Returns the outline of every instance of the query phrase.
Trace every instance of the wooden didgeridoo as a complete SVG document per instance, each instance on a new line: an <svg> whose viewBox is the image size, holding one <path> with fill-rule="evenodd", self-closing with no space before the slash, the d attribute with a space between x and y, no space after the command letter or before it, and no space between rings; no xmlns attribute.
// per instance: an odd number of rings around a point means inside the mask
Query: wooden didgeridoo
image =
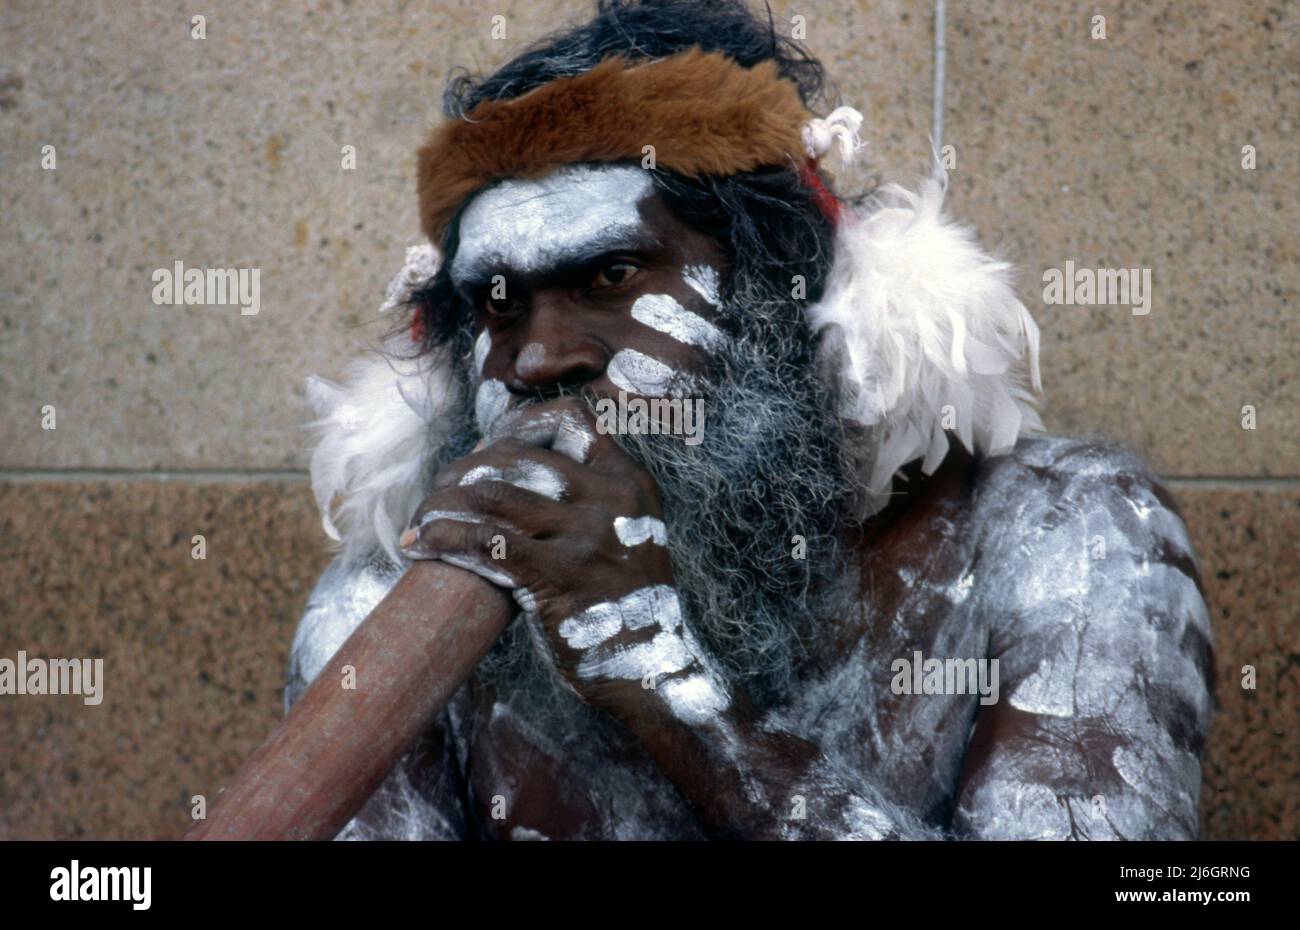
<svg viewBox="0 0 1300 930"><path fill-rule="evenodd" d="M435 561L416 561L343 645L217 800L207 819L197 822L183 837L188 840L331 840L368 799L506 628L512 614L510 595L472 573ZM343 667L355 668L355 689L344 689Z"/></svg>

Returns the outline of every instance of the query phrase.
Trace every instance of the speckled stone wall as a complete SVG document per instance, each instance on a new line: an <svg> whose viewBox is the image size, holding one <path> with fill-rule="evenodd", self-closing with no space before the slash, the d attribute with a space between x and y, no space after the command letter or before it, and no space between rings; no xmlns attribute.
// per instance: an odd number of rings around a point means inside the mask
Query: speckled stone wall
<svg viewBox="0 0 1300 930"><path fill-rule="evenodd" d="M290 638L309 586L328 558L305 481L304 374L333 374L380 329L373 312L405 246L418 240L412 185L414 149L437 115L442 76L454 63L487 69L521 45L584 14L587 2L321 3L222 2L206 13L206 38L193 39L190 5L8 2L0 28L0 657L20 650L105 659L105 703L90 708L75 698L0 697L0 838L135 838L179 836L192 794L215 791L270 729L280 712L279 684ZM1300 641L1296 613L1300 496L1296 369L1295 102L1300 99L1296 12L1285 5L1167 1L1106 4L1106 38L1094 38L1091 6L996 2L948 5L944 144L950 144L950 206L1021 271L1021 293L1043 329L1047 426L1057 432L1108 432L1145 450L1180 500L1200 556L1215 625L1219 704L1208 752L1203 808L1208 837L1300 837ZM934 57L931 3L817 1L772 6L779 23L798 15L845 101L866 114L872 172L881 179L910 183L928 167ZM1046 305L1041 275L1069 260L1079 267L1149 267L1154 282L1151 313L1136 317L1126 307ZM154 305L152 271L184 265L259 269L260 308ZM1257 690L1241 688L1242 665L1257 668ZM1242 406L1254 407L1257 429L1242 430ZM45 406L55 408L57 430L40 428ZM205 536L206 559L192 558L193 536ZM1244 145L1255 147L1256 168L1242 168ZM341 167L347 145L355 146L355 170Z"/></svg>

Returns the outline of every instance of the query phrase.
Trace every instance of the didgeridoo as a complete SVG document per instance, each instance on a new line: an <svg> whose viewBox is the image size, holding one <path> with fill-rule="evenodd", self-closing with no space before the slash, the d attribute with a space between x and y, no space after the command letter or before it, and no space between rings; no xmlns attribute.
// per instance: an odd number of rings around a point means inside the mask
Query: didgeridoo
<svg viewBox="0 0 1300 930"><path fill-rule="evenodd" d="M217 799L211 811L185 834L185 839L331 840L372 794L504 631L513 613L510 595L470 572L431 560L414 564L341 647L286 716L238 772L232 784ZM354 668L355 688L345 688L344 667Z"/></svg>

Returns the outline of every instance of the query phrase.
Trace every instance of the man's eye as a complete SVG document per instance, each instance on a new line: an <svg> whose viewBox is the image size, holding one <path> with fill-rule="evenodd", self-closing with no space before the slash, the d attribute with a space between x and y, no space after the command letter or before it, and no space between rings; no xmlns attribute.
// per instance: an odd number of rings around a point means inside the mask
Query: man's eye
<svg viewBox="0 0 1300 930"><path fill-rule="evenodd" d="M484 297L482 304L484 311L488 316L500 318L511 315L517 310L519 301L509 298L494 298L490 293Z"/></svg>
<svg viewBox="0 0 1300 930"><path fill-rule="evenodd" d="M591 287L596 288L611 287L624 284L640 270L635 265L624 262L614 262L602 267L592 280Z"/></svg>

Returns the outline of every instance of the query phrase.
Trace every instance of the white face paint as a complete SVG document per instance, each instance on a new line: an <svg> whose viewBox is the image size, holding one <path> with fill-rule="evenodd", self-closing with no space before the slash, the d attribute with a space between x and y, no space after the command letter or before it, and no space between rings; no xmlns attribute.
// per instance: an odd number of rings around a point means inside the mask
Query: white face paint
<svg viewBox="0 0 1300 930"><path fill-rule="evenodd" d="M485 362L491 348L491 338L486 328L478 336L475 342L473 353L475 371L481 378L483 371Z"/></svg>
<svg viewBox="0 0 1300 930"><path fill-rule="evenodd" d="M550 467L532 461L522 461L503 469L485 465L472 468L463 475L458 485L462 487L489 480L502 481L555 500L561 500L568 490L567 483L561 475Z"/></svg>
<svg viewBox="0 0 1300 930"><path fill-rule="evenodd" d="M710 266L687 266L683 271L683 280L706 300L712 306L719 306L718 271Z"/></svg>
<svg viewBox="0 0 1300 930"><path fill-rule="evenodd" d="M633 318L645 325L665 334L681 343L712 350L723 342L723 334L714 325L700 316L684 308L670 295L648 294L637 299L631 310Z"/></svg>
<svg viewBox="0 0 1300 930"><path fill-rule="evenodd" d="M617 536L622 544L629 547L640 545L648 540L659 546L667 546L667 534L666 527L662 520L651 516L634 518L617 517L614 522L614 528Z"/></svg>
<svg viewBox="0 0 1300 930"><path fill-rule="evenodd" d="M516 372L520 378L530 377L544 366L546 357L545 348L541 343L529 343L520 350L515 362Z"/></svg>
<svg viewBox="0 0 1300 930"><path fill-rule="evenodd" d="M680 378L675 370L661 361L633 349L624 348L618 351L610 361L606 369L606 375L613 384L628 393L649 397L686 396L691 390L690 378Z"/></svg>
<svg viewBox="0 0 1300 930"><path fill-rule="evenodd" d="M644 230L637 204L654 189L648 173L638 167L627 165L575 166L563 167L538 180L508 180L477 194L463 213L459 228L459 242L451 271L456 283L490 273L493 267L505 266L522 273L541 270L561 256L598 251L604 246L622 243Z"/></svg>

